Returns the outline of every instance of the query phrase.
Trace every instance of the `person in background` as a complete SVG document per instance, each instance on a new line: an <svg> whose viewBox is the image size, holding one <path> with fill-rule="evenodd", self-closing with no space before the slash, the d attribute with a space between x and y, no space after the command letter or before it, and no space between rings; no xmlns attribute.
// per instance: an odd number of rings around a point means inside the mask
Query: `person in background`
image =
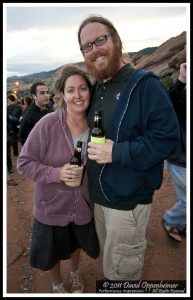
<svg viewBox="0 0 193 300"><path fill-rule="evenodd" d="M20 123L19 119L17 117L7 114L7 185L12 186L16 186L17 184L17 182L12 178L11 174L14 173L13 166L12 158L11 143L11 138L13 134L13 124L16 128Z"/></svg>
<svg viewBox="0 0 193 300"><path fill-rule="evenodd" d="M13 133L13 128L18 126L20 123L19 119L18 118L11 115L7 114L7 170L9 174L14 173L13 168L12 158L11 147L11 140Z"/></svg>
<svg viewBox="0 0 193 300"><path fill-rule="evenodd" d="M25 114L31 106L31 105L33 101L31 97L29 96L25 96L24 101L23 99L24 103L23 108L24 106L23 110L23 114L24 116L24 112Z"/></svg>
<svg viewBox="0 0 193 300"><path fill-rule="evenodd" d="M11 153L11 146L9 134L7 131L7 185L11 186L15 186L18 185L16 181L12 178L11 174L14 173L13 168L12 158Z"/></svg>
<svg viewBox="0 0 193 300"><path fill-rule="evenodd" d="M54 103L53 108L54 111L59 108L60 108L60 107L62 103L63 98L62 93L56 93L53 98Z"/></svg>
<svg viewBox="0 0 193 300"><path fill-rule="evenodd" d="M72 182L77 179L76 165L70 165L69 163L74 151L77 141L82 141L84 146L82 156L83 165L86 165L87 153L86 153L89 130L86 117L86 112L90 102L91 84L85 72L74 65L68 65L63 68L57 79L55 84L59 93L63 94L63 105L55 111L43 117L34 127L30 133L21 151L17 164L18 173L36 181L34 211L34 225L32 235L30 257L30 264L32 267L47 271L49 270L52 277L52 289L54 293L65 293L67 291L60 274L60 260L70 259L71 265L69 279L72 293L82 293L84 290L84 282L78 268L81 248L91 257L96 259L99 255L99 244L95 229L93 218L93 207L89 199L87 177L87 170L83 174L82 184L78 187L68 187L68 181Z"/></svg>
<svg viewBox="0 0 193 300"><path fill-rule="evenodd" d="M36 123L44 116L52 110L48 107L49 96L48 92L48 88L46 84L42 82L35 82L31 87L31 96L34 101L31 105L27 112L24 114L20 124L19 133L20 141L23 146L29 134Z"/></svg>
<svg viewBox="0 0 193 300"><path fill-rule="evenodd" d="M48 108L49 106L51 110L52 109L54 104L54 99L55 93L51 93L50 98L49 96Z"/></svg>
<svg viewBox="0 0 193 300"><path fill-rule="evenodd" d="M14 173L13 166L12 157L11 148L11 144L12 130L13 124L17 126L20 122L19 122L18 118L10 115L7 115L7 185L10 186L14 186L18 185L16 181L12 178L11 174Z"/></svg>
<svg viewBox="0 0 193 300"><path fill-rule="evenodd" d="M164 161L176 147L179 141L179 125L167 92L158 79L152 72L146 72L142 70L136 70L123 60L122 51L122 44L119 34L111 22L101 16L91 16L83 20L78 30L78 41L84 58L88 73L97 80L93 90L88 116L88 123L92 132L94 115L96 110L102 112L103 124L106 137L106 142L102 144L92 142L88 143L88 159L87 163L90 197L94 205L94 213L96 228L103 254L103 270L105 278L112 280L138 280L141 274L146 246L146 230L150 215L154 191L160 188L163 178L163 167Z"/></svg>
<svg viewBox="0 0 193 300"><path fill-rule="evenodd" d="M11 151L11 144L9 132L7 130L7 170L9 174L14 173L13 168L12 158Z"/></svg>
<svg viewBox="0 0 193 300"><path fill-rule="evenodd" d="M174 108L177 115L181 131L181 138L178 146L175 150L169 157L167 161L169 171L172 177L177 197L177 200L174 206L169 209L164 213L162 223L164 229L170 238L177 242L181 242L182 240L181 235L186 235L186 63L182 63L180 66L180 73L178 78L174 84L169 90L169 95Z"/></svg>
<svg viewBox="0 0 193 300"><path fill-rule="evenodd" d="M17 100L15 95L14 94L10 94L8 97L8 101L7 112L8 119L7 119L9 130L9 137L10 143L13 148L13 152L14 156L18 156L19 151L18 148L18 134L19 130L17 126L18 126L20 122L19 123L20 118L22 115L22 110L21 105L17 104ZM16 121L12 121L11 119L15 120L16 118Z"/></svg>

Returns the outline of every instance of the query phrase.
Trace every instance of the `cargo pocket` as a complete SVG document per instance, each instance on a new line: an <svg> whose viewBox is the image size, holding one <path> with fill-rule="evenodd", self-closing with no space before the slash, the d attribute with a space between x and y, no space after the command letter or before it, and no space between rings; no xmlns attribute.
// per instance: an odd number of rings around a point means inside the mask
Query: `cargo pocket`
<svg viewBox="0 0 193 300"><path fill-rule="evenodd" d="M128 245L121 243L115 243L113 247L113 255L114 267L113 265L114 270L114 274L117 279L124 280L137 280L140 278L141 272L143 265L144 257L147 241L145 240L132 245Z"/></svg>

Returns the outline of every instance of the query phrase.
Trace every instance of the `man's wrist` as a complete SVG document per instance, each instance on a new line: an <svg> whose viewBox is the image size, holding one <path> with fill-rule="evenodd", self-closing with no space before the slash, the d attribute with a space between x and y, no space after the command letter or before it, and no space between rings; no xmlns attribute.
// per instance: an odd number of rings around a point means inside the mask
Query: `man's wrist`
<svg viewBox="0 0 193 300"><path fill-rule="evenodd" d="M178 78L178 80L185 84L186 82L186 77L184 77L180 75Z"/></svg>

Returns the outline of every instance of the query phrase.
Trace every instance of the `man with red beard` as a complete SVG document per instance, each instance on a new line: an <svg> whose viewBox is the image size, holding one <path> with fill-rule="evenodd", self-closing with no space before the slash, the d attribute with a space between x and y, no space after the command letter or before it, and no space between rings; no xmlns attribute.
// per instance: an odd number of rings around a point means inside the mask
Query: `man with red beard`
<svg viewBox="0 0 193 300"><path fill-rule="evenodd" d="M161 187L163 176L163 167L164 161L169 155L179 142L179 125L173 108L166 91L160 82L158 77L151 72L146 72L142 70L136 70L124 62L122 52L122 43L119 35L113 24L108 20L100 16L91 16L84 20L79 27L78 34L79 43L89 74L97 80L93 90L91 105L88 114L88 123L91 130L93 126L94 111L102 111L103 125L106 137L105 143L101 144L93 142L88 142L88 161L87 165L88 171L90 197L94 203L94 212L97 232L103 253L103 270L105 278L112 280L138 280L141 274L146 246L146 230L150 215L154 191Z"/></svg>

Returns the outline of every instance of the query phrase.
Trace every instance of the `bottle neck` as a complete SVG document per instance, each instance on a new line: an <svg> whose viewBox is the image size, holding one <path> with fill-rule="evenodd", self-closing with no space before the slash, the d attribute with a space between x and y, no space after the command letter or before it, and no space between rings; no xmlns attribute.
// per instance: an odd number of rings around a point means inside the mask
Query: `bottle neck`
<svg viewBox="0 0 193 300"><path fill-rule="evenodd" d="M96 116L94 120L94 127L97 128L101 128L102 130L102 122L101 117L97 116Z"/></svg>
<svg viewBox="0 0 193 300"><path fill-rule="evenodd" d="M82 165L81 153L82 151L82 142L77 142L76 148L75 148L73 157L71 158L70 163L70 164L74 164L74 165L76 164L80 166Z"/></svg>
<svg viewBox="0 0 193 300"><path fill-rule="evenodd" d="M102 120L101 115L95 114L93 127L91 135L91 141L94 142L101 143L105 143L105 136L102 124Z"/></svg>

